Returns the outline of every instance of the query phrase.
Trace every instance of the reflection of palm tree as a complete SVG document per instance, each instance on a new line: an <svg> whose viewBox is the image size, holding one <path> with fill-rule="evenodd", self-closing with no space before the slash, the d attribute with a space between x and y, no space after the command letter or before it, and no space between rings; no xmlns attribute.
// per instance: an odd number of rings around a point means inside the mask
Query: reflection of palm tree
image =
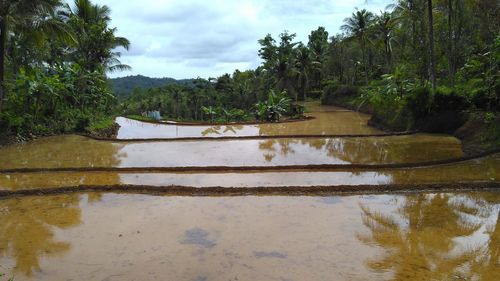
<svg viewBox="0 0 500 281"><path fill-rule="evenodd" d="M13 199L2 201L0 205L0 256L13 257L16 261L15 269L31 277L33 270L40 270L39 258L41 255L46 256L53 256L61 254L69 250L71 246L69 243L53 241L54 237L51 227L55 227L65 229L80 224L80 220L81 212L79 208L79 195L64 195L47 198L37 197L29 198Z"/></svg>
<svg viewBox="0 0 500 281"><path fill-rule="evenodd" d="M480 224L473 223L455 209L455 204L448 195L430 195L421 194L407 197L401 208L397 212L401 217L374 212L361 204L363 222L372 234L365 236L359 234L359 239L368 244L374 244L386 248L390 253L381 259L367 262L368 266L375 270L394 270L394 280L411 278L417 280L449 280L457 276L468 262L474 259L478 251L472 250L465 250L452 254L452 250L455 250L455 238L469 236L479 229Z"/></svg>
<svg viewBox="0 0 500 281"><path fill-rule="evenodd" d="M205 136L215 134L220 135L221 126L212 126L203 131L202 131L201 135L205 137Z"/></svg>
<svg viewBox="0 0 500 281"><path fill-rule="evenodd" d="M203 131L201 132L202 136L205 136L214 134L218 135L225 134L229 132L231 132L236 135L238 131L243 129L243 126L241 125L232 125L222 126L218 125L220 126L214 126L210 127Z"/></svg>
<svg viewBox="0 0 500 281"><path fill-rule="evenodd" d="M285 156L295 153L292 147L293 144L296 144L300 141L292 139L268 139L270 140L261 141L259 144L259 149L264 152L264 157L267 162L271 162L277 154L277 150L275 144L279 149L279 154Z"/></svg>

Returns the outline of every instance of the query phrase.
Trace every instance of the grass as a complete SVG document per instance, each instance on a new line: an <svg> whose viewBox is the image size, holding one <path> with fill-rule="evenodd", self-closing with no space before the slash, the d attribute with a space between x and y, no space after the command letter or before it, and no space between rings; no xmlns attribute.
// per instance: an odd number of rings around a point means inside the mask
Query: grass
<svg viewBox="0 0 500 281"><path fill-rule="evenodd" d="M106 118L99 119L90 123L90 124L86 129L89 131L96 131L105 130L110 128L113 127L113 126L115 122L113 117L104 117Z"/></svg>
<svg viewBox="0 0 500 281"><path fill-rule="evenodd" d="M125 116L126 118L142 121L153 121L155 122L158 121L152 118L140 115L129 115Z"/></svg>

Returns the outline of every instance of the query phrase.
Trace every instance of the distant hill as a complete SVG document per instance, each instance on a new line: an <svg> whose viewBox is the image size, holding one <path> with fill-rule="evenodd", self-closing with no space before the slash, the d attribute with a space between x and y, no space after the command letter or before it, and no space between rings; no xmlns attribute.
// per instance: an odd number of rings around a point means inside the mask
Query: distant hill
<svg viewBox="0 0 500 281"><path fill-rule="evenodd" d="M129 96L136 87L144 89L159 87L171 84L191 84L194 79L186 79L178 80L171 78L152 78L140 75L130 76L118 78L110 79L111 86L115 94L119 97L124 97Z"/></svg>

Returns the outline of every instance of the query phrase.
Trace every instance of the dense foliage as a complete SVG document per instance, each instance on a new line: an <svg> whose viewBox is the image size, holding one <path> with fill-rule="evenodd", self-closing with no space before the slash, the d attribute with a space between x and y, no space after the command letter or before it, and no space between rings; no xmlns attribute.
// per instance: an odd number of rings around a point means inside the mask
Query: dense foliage
<svg viewBox="0 0 500 281"><path fill-rule="evenodd" d="M113 91L118 98L123 97L127 97L131 95L135 88L138 88L142 90L146 90L152 88L156 88L165 86L171 84L181 84L188 85L192 84L193 79L184 79L178 80L171 78L152 78L140 75L136 75L134 76L129 76L117 78L110 79L110 84Z"/></svg>
<svg viewBox="0 0 500 281"><path fill-rule="evenodd" d="M129 40L115 35L116 29L110 27L109 7L93 4L88 0L76 0L72 6L58 0L17 0L0 2L0 123L0 128L3 134L12 134L23 137L33 134L37 135L81 131L96 127L93 123L103 123L103 119L110 118L116 102L108 86L106 72L130 68L118 61L120 53L115 51L117 47L129 48Z"/></svg>
<svg viewBox="0 0 500 281"><path fill-rule="evenodd" d="M341 105L367 109L374 113L373 121L378 125L395 130L410 130L417 129L435 132L451 132L465 122L469 113L475 111L489 111L488 116L497 116L500 108L499 89L499 55L500 3L495 0L474 1L434 0L399 0L378 14L365 10L357 10L346 20L341 33L331 37L323 26L311 32L307 43L295 42L295 34L284 31L277 40L270 34L259 40L262 65L255 70L223 75L217 79L199 80L195 87L185 87L173 86L137 92L123 104L126 112L137 114L141 111L152 109L161 110L168 117L197 120L210 119L216 113L222 118L224 109L239 109L250 114L259 111L271 91L287 93L289 100L295 101L321 97L324 103Z"/></svg>
<svg viewBox="0 0 500 281"><path fill-rule="evenodd" d="M206 80L199 78L186 83L175 83L171 81L150 81L137 77L136 88L124 83L126 90L119 86L117 92L131 91L131 95L119 101L118 112L128 115L140 115L145 111L160 110L163 117L180 120L231 121L256 119L276 121L283 115L299 115L302 110L294 104L309 98L322 98L323 103L344 105L369 110L374 113L373 123L390 129L441 132L452 132L472 116L484 116L486 122L494 124L499 120L500 6L498 0L397 0L384 11L377 13L365 10L356 10L345 20L340 33L331 37L324 27L320 27L310 33L308 42L297 42L295 34L285 31L276 38L269 34L259 41L262 64L255 70L239 71ZM97 117L110 114L115 100L109 93L105 73L129 68L119 63L116 47L128 48L128 40L115 36L116 30L109 27L109 9L105 6L94 5L87 0L76 0L72 8L62 5L59 0L0 1L1 53L1 93L6 93L0 108L0 126L16 133L55 131L60 132L83 129Z"/></svg>

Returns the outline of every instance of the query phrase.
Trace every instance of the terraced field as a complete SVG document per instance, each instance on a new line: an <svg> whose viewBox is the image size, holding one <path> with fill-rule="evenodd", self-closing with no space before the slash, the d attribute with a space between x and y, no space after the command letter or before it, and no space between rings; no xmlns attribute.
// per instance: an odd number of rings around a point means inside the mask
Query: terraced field
<svg viewBox="0 0 500 281"><path fill-rule="evenodd" d="M459 140L451 136L422 134L387 134L367 125L368 115L333 107L324 107L309 102L309 120L270 124L206 126L145 123L124 118L116 119L121 126L116 140L100 140L74 135L49 137L0 149L0 272L19 280L331 280L334 275L339 280L498 280L500 264L500 192L500 154L465 156Z"/></svg>

